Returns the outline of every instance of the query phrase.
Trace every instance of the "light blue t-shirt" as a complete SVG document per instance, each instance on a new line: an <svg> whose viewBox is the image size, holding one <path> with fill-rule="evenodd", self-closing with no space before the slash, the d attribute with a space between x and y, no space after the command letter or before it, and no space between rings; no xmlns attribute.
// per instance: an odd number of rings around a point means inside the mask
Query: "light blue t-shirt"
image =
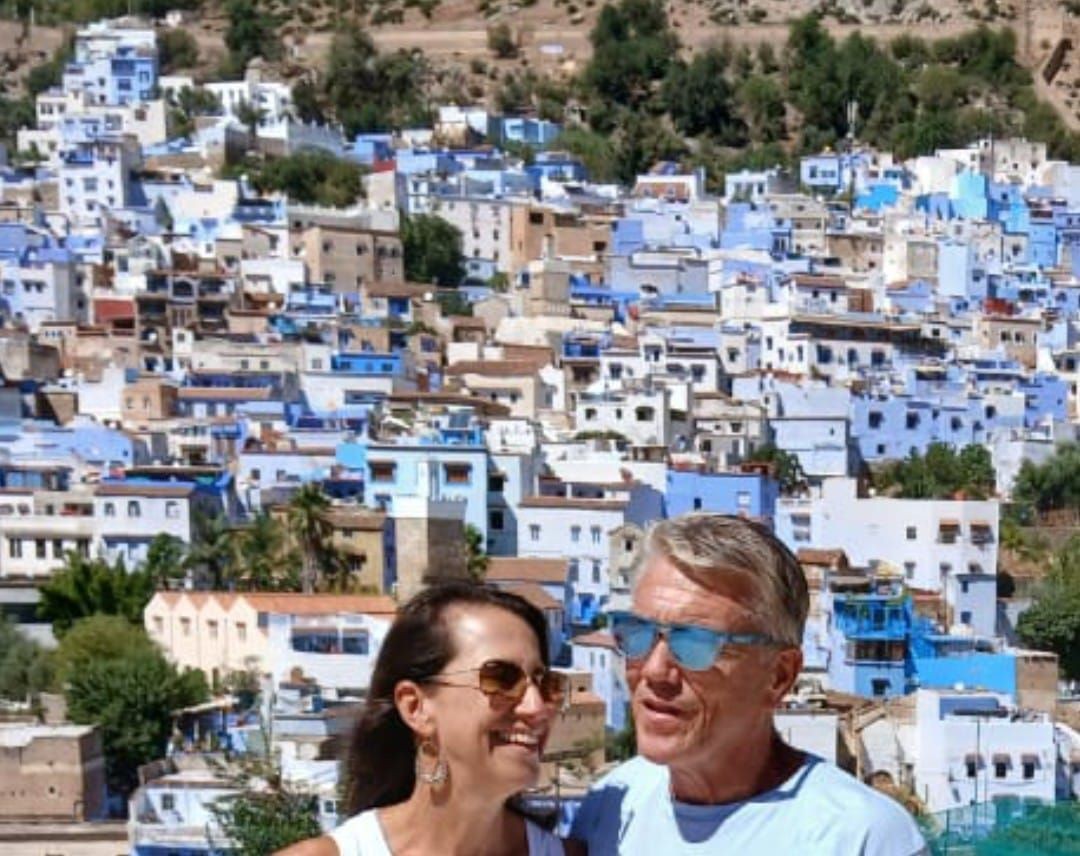
<svg viewBox="0 0 1080 856"><path fill-rule="evenodd" d="M703 856L710 853L737 856L804 854L816 856L915 856L928 853L922 836L910 815L897 802L863 784L845 772L815 756L808 755L798 771L777 788L741 802L707 806L678 803L671 798L668 769L639 757L619 766L593 786L575 817L571 837L587 842L589 854L639 854Z"/></svg>

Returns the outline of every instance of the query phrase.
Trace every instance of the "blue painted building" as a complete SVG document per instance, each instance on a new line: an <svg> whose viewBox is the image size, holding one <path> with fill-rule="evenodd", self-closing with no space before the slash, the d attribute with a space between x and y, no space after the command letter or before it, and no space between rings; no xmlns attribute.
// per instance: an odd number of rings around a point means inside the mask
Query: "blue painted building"
<svg viewBox="0 0 1080 856"><path fill-rule="evenodd" d="M779 492L779 482L762 472L723 472L719 473L669 469L666 478L666 514L670 517L697 510L708 511L732 515L742 515L770 521L774 518Z"/></svg>

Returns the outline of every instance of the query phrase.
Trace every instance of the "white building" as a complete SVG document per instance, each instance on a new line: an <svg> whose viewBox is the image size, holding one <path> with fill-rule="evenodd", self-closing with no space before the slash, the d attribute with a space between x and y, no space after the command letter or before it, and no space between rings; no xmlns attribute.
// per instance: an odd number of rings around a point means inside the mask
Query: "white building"
<svg viewBox="0 0 1080 856"><path fill-rule="evenodd" d="M918 690L916 696L917 731L915 736L914 781L916 793L933 813L964 805L987 802L1005 796L1053 801L1055 797L1057 753L1053 721L1044 714L1019 711L1010 707L1006 696L983 692Z"/></svg>
<svg viewBox="0 0 1080 856"><path fill-rule="evenodd" d="M606 708L606 727L615 731L623 729L627 724L630 693L625 674L625 659L615 646L614 638L607 631L597 631L574 637L571 641L571 668L576 671L583 671L592 674L592 690L604 701Z"/></svg>
<svg viewBox="0 0 1080 856"><path fill-rule="evenodd" d="M807 497L782 497L777 508L776 533L793 551L803 548L844 549L853 565L867 566L880 561L901 570L908 586L942 594L957 624L981 636L993 636L995 631L999 514L998 501L900 499L877 497L859 498L855 479L829 478Z"/></svg>

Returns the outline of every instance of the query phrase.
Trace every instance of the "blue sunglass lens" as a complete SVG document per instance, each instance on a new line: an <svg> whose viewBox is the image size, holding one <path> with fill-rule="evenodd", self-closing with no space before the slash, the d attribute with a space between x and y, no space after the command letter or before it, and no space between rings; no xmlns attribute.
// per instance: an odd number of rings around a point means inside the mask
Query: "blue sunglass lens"
<svg viewBox="0 0 1080 856"><path fill-rule="evenodd" d="M672 629L668 642L674 658L685 668L698 671L710 668L715 662L720 652L720 645L714 633L705 629L683 627Z"/></svg>
<svg viewBox="0 0 1080 856"><path fill-rule="evenodd" d="M613 633L618 647L627 657L638 658L647 655L651 648L655 637L655 628L651 623L641 621L632 617L620 617L613 622Z"/></svg>

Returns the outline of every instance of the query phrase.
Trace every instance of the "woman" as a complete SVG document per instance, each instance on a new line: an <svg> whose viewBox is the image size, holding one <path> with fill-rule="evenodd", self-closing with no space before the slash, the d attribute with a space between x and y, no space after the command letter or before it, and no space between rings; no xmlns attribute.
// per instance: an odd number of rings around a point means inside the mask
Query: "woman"
<svg viewBox="0 0 1080 856"><path fill-rule="evenodd" d="M306 841L280 852L279 856L399 856L403 854L466 854L480 856L562 856L560 839L532 823L514 808L512 797L536 783L540 770L540 758L555 714L564 699L564 676L549 670L546 626L542 613L519 596L464 582L428 588L403 605L379 652L366 705L355 732L347 766L347 809L352 818L329 835Z"/></svg>

